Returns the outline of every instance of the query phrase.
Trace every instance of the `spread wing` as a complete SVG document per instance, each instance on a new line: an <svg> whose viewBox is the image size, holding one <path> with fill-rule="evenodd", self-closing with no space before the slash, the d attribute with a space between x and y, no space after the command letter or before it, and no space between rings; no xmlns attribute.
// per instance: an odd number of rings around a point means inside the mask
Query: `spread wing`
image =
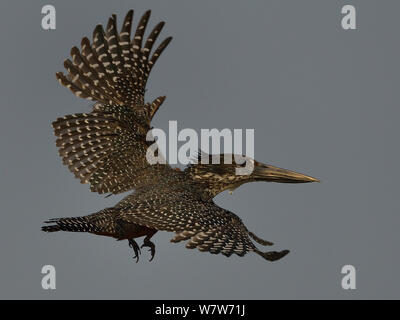
<svg viewBox="0 0 400 320"><path fill-rule="evenodd" d="M195 192L191 192L190 186L182 184L177 176L175 187L170 182L163 187L161 183L151 188L147 187L142 190L138 190L124 199L117 205L119 213L117 219L121 219L126 222L138 224L159 230L175 232L175 237L170 241L175 242L187 240L186 248L197 248L201 251L207 251L213 254L221 253L230 257L233 253L242 256L249 252L254 252L271 261L279 259L289 252L286 250L279 252L274 251L262 252L255 247L250 238L263 245L271 245L272 243L261 239L249 232L240 218L233 213L218 206L213 201L203 201L197 197Z"/></svg>
<svg viewBox="0 0 400 320"><path fill-rule="evenodd" d="M81 50L74 46L71 51L72 61L68 59L63 63L68 73L57 72L56 76L61 84L69 88L76 96L96 101L92 113L79 113L62 117L53 122L54 133L57 137L56 144L65 165L84 183L90 183L91 190L101 193L120 193L141 185L146 180L145 176L152 176L171 168L166 165L150 165L146 158L146 151L151 142L146 141L146 135L150 127L150 121L166 97L159 97L151 103L144 103L144 96L147 79L153 66L172 38L168 37L151 53L154 44L165 22L161 22L155 26L143 45L144 34L150 15L150 11L145 12L139 22L135 33L131 41L131 29L133 14L132 10L127 13L120 33L117 32L116 15L110 18L105 32L100 24L94 29L92 44L87 37L82 39Z"/></svg>
<svg viewBox="0 0 400 320"><path fill-rule="evenodd" d="M157 24L148 37L144 45L142 44L145 30L152 11L147 11L140 20L133 38L131 41L131 29L133 14L133 9L127 13L120 34L117 30L116 16L114 15L110 18L105 32L101 25L97 25L93 33L93 40L92 45L87 37L82 38L80 51L76 46L71 49L72 61L68 59L63 63L68 72L67 76L60 72L56 73L57 78L61 84L69 88L73 93L79 97L97 101L104 104L143 107L138 109L144 109L144 97L146 84L151 70L159 57L173 37L167 37L150 56L151 51L158 36L164 25L164 21Z"/></svg>
<svg viewBox="0 0 400 320"><path fill-rule="evenodd" d="M56 144L59 148L59 153L64 163L82 183L90 183L91 190L100 193L110 192L115 194L120 193L145 184L150 178L167 170L173 170L167 165L150 165L146 158L146 150L153 141L146 141L146 135L149 127L138 122L132 108L123 106L106 106L100 105L91 113L79 113L59 118L53 123L54 131L57 137Z"/></svg>

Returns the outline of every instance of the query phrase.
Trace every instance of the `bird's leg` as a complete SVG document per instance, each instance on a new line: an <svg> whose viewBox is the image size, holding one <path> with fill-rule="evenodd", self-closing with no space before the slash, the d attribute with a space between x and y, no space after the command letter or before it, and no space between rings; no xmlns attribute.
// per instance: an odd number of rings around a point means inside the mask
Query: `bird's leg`
<svg viewBox="0 0 400 320"><path fill-rule="evenodd" d="M155 247L154 243L150 241L150 239L157 231L155 230L148 234L147 234L143 241L141 248L145 247L149 247L150 248L149 250L151 253L151 257L149 261L152 261L154 257L155 253Z"/></svg>
<svg viewBox="0 0 400 320"><path fill-rule="evenodd" d="M289 250L285 250L277 252L277 251L262 252L258 250L256 250L254 251L265 259L269 261L274 261L278 260L282 258L289 253Z"/></svg>
<svg viewBox="0 0 400 320"><path fill-rule="evenodd" d="M128 239L129 246L134 250L135 256L133 258L135 259L136 257L136 264L139 260L139 256L141 253L140 248L136 241L132 238L130 239Z"/></svg>

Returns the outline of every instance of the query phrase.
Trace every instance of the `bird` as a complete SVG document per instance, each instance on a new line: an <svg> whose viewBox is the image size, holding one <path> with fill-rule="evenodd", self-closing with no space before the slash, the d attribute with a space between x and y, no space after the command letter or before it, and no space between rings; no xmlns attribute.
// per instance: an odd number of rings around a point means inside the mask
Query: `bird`
<svg viewBox="0 0 400 320"><path fill-rule="evenodd" d="M145 39L144 35L151 13L150 9L140 18L133 36L132 29L134 11L130 10L126 15L119 33L117 29L117 18L115 14L111 15L105 28L100 24L94 28L92 42L85 36L81 42L81 48L74 46L71 50L71 58L64 61L65 73L57 71L56 76L60 84L68 88L77 96L94 102L91 112L70 114L59 118L52 123L59 153L63 162L81 183L90 185L90 190L102 194L118 194L128 191L133 191L114 206L85 216L56 218L45 221L42 230L49 233L58 231L81 232L110 237L119 240L127 240L134 253L133 258L138 262L142 248L147 247L153 260L155 253L155 245L150 239L159 231L173 232L174 236L170 241L174 243L186 241L186 248L217 254L222 254L228 257L234 254L241 257L250 252L255 253L269 261L276 261L288 254L289 250L263 252L254 243L264 246L270 246L274 243L262 239L250 231L236 214L217 205L213 200L215 196L226 190L231 191L248 182L308 183L320 181L310 176L259 162L248 157L254 169L247 175L237 175L235 170L244 166L231 154L213 155L201 152L196 156L197 160L231 157L231 162L194 161L182 169L172 167L167 163L150 164L146 158L146 151L154 141L147 141L146 136L151 128L151 121L166 97L162 95L151 102L145 102L146 84L150 73L156 62L173 37L167 37L153 50L154 45L166 22L159 22ZM141 247L134 239L144 237Z"/></svg>

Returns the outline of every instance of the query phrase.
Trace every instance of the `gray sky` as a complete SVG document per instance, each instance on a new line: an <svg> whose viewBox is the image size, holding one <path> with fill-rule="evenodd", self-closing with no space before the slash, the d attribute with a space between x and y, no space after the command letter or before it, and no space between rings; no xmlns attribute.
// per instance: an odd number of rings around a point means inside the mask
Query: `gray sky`
<svg viewBox="0 0 400 320"><path fill-rule="evenodd" d="M344 31L340 26L342 6L349 1L227 1L55 1L8 1L0 2L0 28L2 35L0 90L3 114L0 118L0 139L3 152L0 158L1 216L0 230L1 274L0 298L25 298L52 299L56 298L183 299L201 298L216 299L334 298L343 299L370 298L399 298L399 236L398 166L400 155L398 142L400 51L398 32L400 26L398 1L350 1L357 8L357 30ZM228 258L185 249L183 244L169 243L173 235L162 231L154 237L157 251L154 261L149 264L147 252L143 253L139 263L135 264L127 242L86 234L64 233L45 234L39 230L42 222L49 218L89 214L114 204L123 196L105 197L90 192L88 186L79 184L58 157L50 122L62 115L90 110L90 102L75 97L57 82L54 73L63 69L62 64L73 45L78 45L84 35L90 36L96 24L105 23L112 12L118 14L120 23L127 10L135 8L136 18L147 9L154 10L149 27L164 19L167 23L162 35L175 37L153 70L148 85L147 100L166 94L167 98L154 120L154 126L167 130L169 120L178 120L178 128L255 128L255 158L260 161L312 175L322 180L321 184L287 185L255 183L242 186L231 195L225 192L216 198L217 204L238 214L249 229L261 237L274 242L276 250L290 249L290 254L278 262L270 263L253 254ZM57 30L45 31L41 28L41 6L52 3L57 9ZM347 264L355 265L357 272L357 290L346 291L341 288L341 267ZM57 290L44 291L41 286L41 267L46 264L54 265L57 273Z"/></svg>

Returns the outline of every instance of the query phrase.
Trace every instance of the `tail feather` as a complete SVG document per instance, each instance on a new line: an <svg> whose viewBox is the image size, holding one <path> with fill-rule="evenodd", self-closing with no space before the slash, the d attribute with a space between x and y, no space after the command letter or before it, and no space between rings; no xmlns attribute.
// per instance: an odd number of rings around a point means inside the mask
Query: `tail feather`
<svg viewBox="0 0 400 320"><path fill-rule="evenodd" d="M54 232L61 231L61 228L57 225L53 225L49 226L42 226L42 231L47 232ZM47 223L46 221L45 223Z"/></svg>
<svg viewBox="0 0 400 320"><path fill-rule="evenodd" d="M50 223L53 225L46 226L42 226L42 231L49 232L63 231L76 232L88 232L92 233L100 231L98 226L90 222L88 216L83 217L61 218L51 219L43 223Z"/></svg>

